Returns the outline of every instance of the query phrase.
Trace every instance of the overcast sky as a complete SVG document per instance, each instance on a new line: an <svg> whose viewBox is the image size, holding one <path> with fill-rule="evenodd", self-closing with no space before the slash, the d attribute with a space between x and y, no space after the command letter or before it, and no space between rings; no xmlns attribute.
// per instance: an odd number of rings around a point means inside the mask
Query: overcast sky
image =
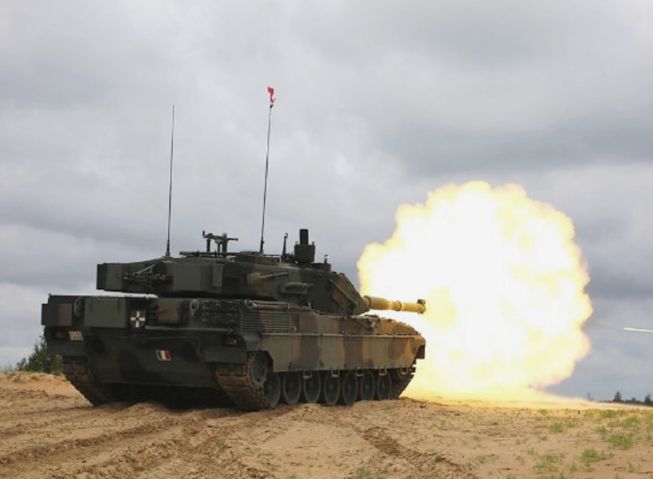
<svg viewBox="0 0 653 479"><path fill-rule="evenodd" d="M97 262L137 260L162 255L165 245L170 117L171 103L176 106L175 169L172 249L202 248L201 229L240 236L239 248L258 248L267 115L266 85L275 85L279 97L274 112L266 242L267 253L280 251L284 231L294 238L299 227L309 227L320 256L327 253L336 268L356 279L355 263L365 244L386 239L394 228L394 212L400 203L424 201L427 192L447 183L480 179L497 186L511 181L523 185L533 199L548 202L571 217L591 273L590 293L596 311L585 328L594 345L571 378L552 390L568 394L610 399L618 388L626 398L653 392L653 335L622 332L624 326L653 328L653 263L651 206L653 199L653 4L649 0L442 1L114 2L8 0L0 3L0 328L0 365L12 363L28 353L40 330L40 305L50 293L93 293Z"/></svg>

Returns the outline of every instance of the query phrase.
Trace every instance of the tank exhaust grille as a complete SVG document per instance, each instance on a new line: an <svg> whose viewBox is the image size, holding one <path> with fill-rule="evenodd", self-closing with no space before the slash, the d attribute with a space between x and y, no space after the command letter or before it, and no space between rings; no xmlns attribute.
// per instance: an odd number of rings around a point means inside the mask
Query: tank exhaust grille
<svg viewBox="0 0 653 479"><path fill-rule="evenodd" d="M245 312L243 319L243 332L259 332L282 333L286 333L290 332L290 318L288 312L282 311L258 311L256 312Z"/></svg>

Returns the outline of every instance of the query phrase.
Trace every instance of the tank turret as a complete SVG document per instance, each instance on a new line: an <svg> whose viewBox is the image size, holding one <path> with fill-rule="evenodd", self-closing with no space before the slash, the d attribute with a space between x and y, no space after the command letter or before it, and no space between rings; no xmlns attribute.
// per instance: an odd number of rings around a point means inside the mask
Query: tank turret
<svg viewBox="0 0 653 479"><path fill-rule="evenodd" d="M97 288L105 291L152 294L162 297L196 296L218 298L233 298L238 297L261 300L290 302L307 306L325 313L352 314L361 314L371 309L405 311L423 313L424 302L411 303L372 297L362 297L347 277L341 273L334 272L328 262L315 262L316 243L309 243L309 229L301 229L292 254L268 255L250 251L230 252L227 247L229 242L239 240L225 234L201 233L206 243L206 251L183 251L180 258L166 257L131 263L104 263L97 266Z"/></svg>

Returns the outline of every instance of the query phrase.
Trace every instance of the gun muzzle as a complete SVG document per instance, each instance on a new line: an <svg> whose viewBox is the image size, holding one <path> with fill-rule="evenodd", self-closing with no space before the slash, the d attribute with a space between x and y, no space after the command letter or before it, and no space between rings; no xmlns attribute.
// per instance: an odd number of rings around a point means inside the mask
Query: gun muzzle
<svg viewBox="0 0 653 479"><path fill-rule="evenodd" d="M418 299L417 302L406 302L395 300L389 300L384 298L369 296L363 296L363 299L370 310L392 310L397 311L412 312L420 314L424 313L426 309L425 302L423 299Z"/></svg>

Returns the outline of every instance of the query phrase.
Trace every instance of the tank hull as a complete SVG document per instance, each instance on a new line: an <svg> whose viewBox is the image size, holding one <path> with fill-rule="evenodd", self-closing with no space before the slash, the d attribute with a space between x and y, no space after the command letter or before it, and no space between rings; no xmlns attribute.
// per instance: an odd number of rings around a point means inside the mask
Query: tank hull
<svg viewBox="0 0 653 479"><path fill-rule="evenodd" d="M318 375L321 382L353 383L349 373L354 376L357 385L374 376L377 385L394 379L394 390L387 397L398 396L411 378L416 359L424 356L424 339L414 329L400 322L371 315L345 316L319 313L311 308L290 303L236 299L186 298L162 298L139 296L51 296L41 312L49 353L63 356L67 365L66 377L92 402L98 404L128 398L139 400L138 388L169 394L171 389L213 391L216 398L230 402L243 409L258 409L275 406L279 399L293 402L295 383L307 384ZM273 385L278 381L280 391L278 399ZM88 392L90 383L98 390ZM119 391L131 391L130 398ZM324 402L332 402L328 394Z"/></svg>

